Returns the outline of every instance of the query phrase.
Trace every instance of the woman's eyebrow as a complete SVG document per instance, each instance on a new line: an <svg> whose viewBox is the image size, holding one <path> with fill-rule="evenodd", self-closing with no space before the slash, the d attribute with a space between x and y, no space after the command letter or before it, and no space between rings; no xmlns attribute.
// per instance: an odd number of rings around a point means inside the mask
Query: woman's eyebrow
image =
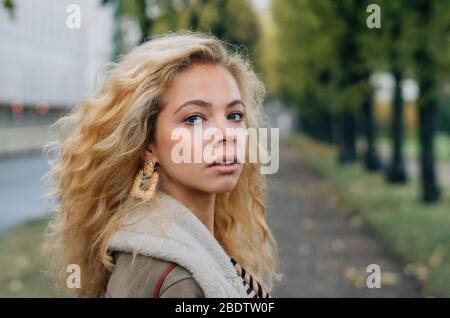
<svg viewBox="0 0 450 318"><path fill-rule="evenodd" d="M194 105L207 107L211 107L212 104L208 102L198 99L194 100L191 100L184 103L180 106L178 108L174 113L174 114L184 107L190 105ZM235 105L241 104L244 108L245 106L245 105L240 99L236 99L227 104L226 107L231 107Z"/></svg>

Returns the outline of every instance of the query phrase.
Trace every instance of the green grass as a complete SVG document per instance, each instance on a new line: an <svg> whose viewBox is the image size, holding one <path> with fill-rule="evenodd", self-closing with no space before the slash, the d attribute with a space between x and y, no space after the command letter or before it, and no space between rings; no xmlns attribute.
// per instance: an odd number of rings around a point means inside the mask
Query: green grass
<svg viewBox="0 0 450 318"><path fill-rule="evenodd" d="M289 141L300 150L306 164L324 177L326 182L338 193L350 212L360 215L367 224L384 240L391 251L398 255L405 265L405 271L415 276L429 295L450 297L450 189L442 188L443 196L438 204L426 205L420 201L418 182L415 176L411 176L410 182L405 185L388 185L382 174L369 173L364 170L361 164L339 166L335 159L336 149L330 146L318 143L307 138L295 136Z"/></svg>
<svg viewBox="0 0 450 318"><path fill-rule="evenodd" d="M47 219L33 220L4 232L0 236L0 297L63 297L53 288L51 279L46 272L46 264L47 256L44 251L43 238L44 233L47 222Z"/></svg>

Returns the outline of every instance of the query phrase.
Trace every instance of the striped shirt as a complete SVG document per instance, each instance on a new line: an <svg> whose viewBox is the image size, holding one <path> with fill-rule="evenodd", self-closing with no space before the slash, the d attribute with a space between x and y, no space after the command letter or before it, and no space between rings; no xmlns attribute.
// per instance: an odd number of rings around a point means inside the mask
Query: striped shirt
<svg viewBox="0 0 450 318"><path fill-rule="evenodd" d="M239 276L241 277L244 288L249 296L253 298L272 298L265 288L257 281L253 278L251 274L244 269L235 259L231 258L230 259L231 263L233 264Z"/></svg>

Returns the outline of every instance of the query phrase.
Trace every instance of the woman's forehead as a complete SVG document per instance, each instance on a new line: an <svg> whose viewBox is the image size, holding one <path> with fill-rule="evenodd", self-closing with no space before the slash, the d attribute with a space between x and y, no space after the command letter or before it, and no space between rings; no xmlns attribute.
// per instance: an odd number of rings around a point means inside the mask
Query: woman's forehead
<svg viewBox="0 0 450 318"><path fill-rule="evenodd" d="M170 101L176 104L182 104L189 100L199 99L214 103L217 102L221 102L221 98L226 104L231 99L236 99L240 98L240 92L236 81L232 74L226 69L220 65L206 64L201 64L197 65L194 65L178 75L167 89L167 96Z"/></svg>

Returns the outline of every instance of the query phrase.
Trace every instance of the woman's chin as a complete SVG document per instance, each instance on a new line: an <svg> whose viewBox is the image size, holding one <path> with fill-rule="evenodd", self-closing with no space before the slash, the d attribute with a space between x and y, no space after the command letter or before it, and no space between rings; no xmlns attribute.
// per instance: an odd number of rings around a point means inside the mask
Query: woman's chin
<svg viewBox="0 0 450 318"><path fill-rule="evenodd" d="M218 194L229 192L233 190L236 187L237 181L232 180L234 181L224 181L219 183L212 186L208 192Z"/></svg>

